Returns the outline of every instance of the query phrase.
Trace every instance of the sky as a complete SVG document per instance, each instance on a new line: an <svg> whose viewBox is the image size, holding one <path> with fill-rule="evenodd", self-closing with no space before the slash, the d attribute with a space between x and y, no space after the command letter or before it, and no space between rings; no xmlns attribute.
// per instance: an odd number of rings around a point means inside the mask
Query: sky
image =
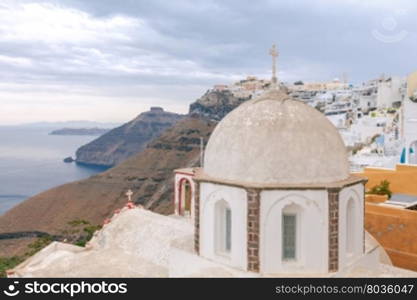
<svg viewBox="0 0 417 300"><path fill-rule="evenodd" d="M261 0L257 1L237 0L87 0L46 0L42 1L16 0L0 0L0 124L17 124L44 121L89 120L104 122L125 122L153 106L161 106L170 111L186 113L189 105L214 84L228 84L250 75L270 78L271 60L267 50L276 42L279 52L278 63L279 79L284 82L305 81L324 81L340 78L345 73L350 82L357 84L384 74L402 76L417 70L417 3L412 0L346 0L342 1L326 0Z"/></svg>

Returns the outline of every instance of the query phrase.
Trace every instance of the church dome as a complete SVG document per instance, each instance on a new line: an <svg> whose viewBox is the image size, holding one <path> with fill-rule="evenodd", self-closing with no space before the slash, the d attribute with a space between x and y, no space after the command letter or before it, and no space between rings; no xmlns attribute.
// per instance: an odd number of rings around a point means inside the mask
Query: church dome
<svg viewBox="0 0 417 300"><path fill-rule="evenodd" d="M244 183L275 184L305 184L326 183L343 180L349 177L349 168L346 148L337 130L324 115L308 105L293 99L278 90L270 90L259 97L244 103L232 111L217 125L208 142L205 153L204 168L204 174L219 180L229 180Z"/></svg>

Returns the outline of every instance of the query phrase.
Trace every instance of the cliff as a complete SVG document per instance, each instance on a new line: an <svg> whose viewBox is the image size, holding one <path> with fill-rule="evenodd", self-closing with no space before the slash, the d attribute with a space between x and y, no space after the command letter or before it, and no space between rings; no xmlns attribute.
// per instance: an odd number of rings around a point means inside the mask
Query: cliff
<svg viewBox="0 0 417 300"><path fill-rule="evenodd" d="M218 91L208 90L205 94L190 105L189 112L190 115L197 115L218 121L220 120L227 114L242 103L251 98L238 98L234 96L231 92L227 90L223 91Z"/></svg>
<svg viewBox="0 0 417 300"><path fill-rule="evenodd" d="M80 181L67 184L54 188L30 198L12 209L0 217L0 249L8 249L8 253L0 253L4 255L10 255L25 248L21 245L27 243L25 238L7 239L5 233L34 232L46 233L70 239L70 228L67 223L77 219L86 220L93 224L102 224L103 220L112 215L113 211L123 206L127 200L125 194L128 189L132 189L134 202L154 211L164 214L169 214L173 212L172 202L173 188L173 170L177 168L197 166L199 159L199 140L202 136L206 142L214 128L215 122L199 118L188 117L178 122L153 141L148 144L144 150L105 172Z"/></svg>
<svg viewBox="0 0 417 300"><path fill-rule="evenodd" d="M163 109L158 107L154 107L149 111L141 114L135 119L123 125L108 132L86 145L79 148L76 153L76 162L82 164L106 166L114 166L135 154L143 150L148 142L159 136L164 130L170 127L183 117L177 114L163 111ZM209 90L205 94L190 105L189 111L189 115L198 116L216 121L220 120L229 112L249 98L237 98L229 91L215 91Z"/></svg>
<svg viewBox="0 0 417 300"><path fill-rule="evenodd" d="M184 117L181 115L169 112L165 112L162 108L156 107L152 107L150 111L142 113L135 119L106 133L93 141L79 148L76 153L76 162L82 164L106 166L114 166L131 156L143 150L150 141L157 137L165 130Z"/></svg>

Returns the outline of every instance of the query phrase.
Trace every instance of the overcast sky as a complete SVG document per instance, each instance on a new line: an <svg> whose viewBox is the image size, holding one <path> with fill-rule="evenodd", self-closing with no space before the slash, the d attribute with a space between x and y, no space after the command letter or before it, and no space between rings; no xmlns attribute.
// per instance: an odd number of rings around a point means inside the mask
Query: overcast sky
<svg viewBox="0 0 417 300"><path fill-rule="evenodd" d="M270 77L270 58L267 53L272 43L276 43L279 50L279 79L286 82L330 80L347 72L350 81L356 83L376 77L383 73L403 76L417 69L417 3L413 0L344 0L267 1L225 0L212 1L186 0L50 0L40 1L0 0L0 124L12 124L37 121L89 120L119 122L127 121L153 105L160 105L168 110L185 113L190 103L200 96L213 84L230 83L249 75Z"/></svg>

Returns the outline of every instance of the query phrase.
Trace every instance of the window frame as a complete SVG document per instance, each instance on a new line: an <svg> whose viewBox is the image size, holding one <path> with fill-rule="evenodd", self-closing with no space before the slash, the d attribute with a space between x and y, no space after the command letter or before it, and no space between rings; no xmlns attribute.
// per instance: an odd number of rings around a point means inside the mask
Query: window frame
<svg viewBox="0 0 417 300"><path fill-rule="evenodd" d="M225 200L221 200L215 204L215 254L225 257L230 257L233 247L233 215L232 210L229 204Z"/></svg>
<svg viewBox="0 0 417 300"><path fill-rule="evenodd" d="M299 228L298 221L298 214L294 212L287 212L283 211L282 215L281 230L281 255L282 261L287 262L293 262L297 261L298 255L298 242L297 244L298 236L298 226ZM285 240L286 242L285 230L286 226L285 225L285 221L286 217L293 217L293 226L294 224L293 233L293 256L291 257L287 257L286 254L286 247Z"/></svg>

